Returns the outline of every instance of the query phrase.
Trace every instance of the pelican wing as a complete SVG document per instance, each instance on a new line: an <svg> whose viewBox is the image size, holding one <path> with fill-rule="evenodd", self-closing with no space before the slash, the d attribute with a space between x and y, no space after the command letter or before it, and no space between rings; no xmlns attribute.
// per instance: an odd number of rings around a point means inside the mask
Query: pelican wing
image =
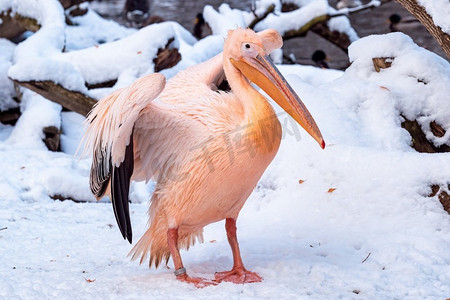
<svg viewBox="0 0 450 300"><path fill-rule="evenodd" d="M159 95L165 86L165 79L163 75L155 73L141 78L134 82L131 86L116 91L98 102L90 113L87 119L87 129L84 139L86 147L92 146L93 158L90 176L90 185L92 193L99 198L108 192L107 187L111 187L110 194L116 219L123 236L131 242L132 238L132 232L129 214L128 197L130 182L134 167L133 131L134 125L141 111L145 107Z"/></svg>

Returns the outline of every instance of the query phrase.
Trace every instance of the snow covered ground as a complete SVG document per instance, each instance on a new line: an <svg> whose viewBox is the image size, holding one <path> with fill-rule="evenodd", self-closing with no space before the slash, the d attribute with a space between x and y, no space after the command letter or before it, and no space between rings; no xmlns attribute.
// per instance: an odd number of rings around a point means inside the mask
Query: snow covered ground
<svg viewBox="0 0 450 300"><path fill-rule="evenodd" d="M241 285L226 283L200 289L174 280L172 262L156 270L130 261L127 255L133 246L123 240L117 227L111 205L108 201L95 202L89 191L88 181L90 158L74 158L83 130L83 117L73 112L63 112L59 120L60 107L29 91L25 92L21 108L23 113L16 126L0 125L0 295L2 299L245 299L444 299L450 297L450 215L445 212L437 197L427 197L432 184L446 185L450 179L450 153L434 154L417 153L410 146L410 136L401 126L402 118L417 119L435 145L450 144L450 67L447 61L419 47L400 32L388 35L372 36L354 42L348 51L352 64L345 72L293 65L279 65L280 69L314 116L328 145L323 151L309 136L276 106L285 133L280 150L241 212L238 222L238 234L243 258L247 268L260 274L265 279L260 283ZM232 259L222 222L205 227L205 242L181 253L190 275L212 278L215 272L231 268ZM184 60L163 74L171 76L181 69L210 57L220 50L224 38L215 35L196 43L175 25L167 23L164 28L174 28ZM140 183L132 186L131 216L136 238L146 230L148 201L153 186ZM63 125L62 152L49 152L41 140L41 127L59 122ZM0 55L0 70L10 69L12 52L15 46L0 40L3 51ZM394 57L392 67L377 73L373 70L371 57ZM442 138L433 137L427 124L434 119L448 131ZM50 196L83 200L88 202L55 201ZM11 89L3 80L0 84L9 94Z"/></svg>

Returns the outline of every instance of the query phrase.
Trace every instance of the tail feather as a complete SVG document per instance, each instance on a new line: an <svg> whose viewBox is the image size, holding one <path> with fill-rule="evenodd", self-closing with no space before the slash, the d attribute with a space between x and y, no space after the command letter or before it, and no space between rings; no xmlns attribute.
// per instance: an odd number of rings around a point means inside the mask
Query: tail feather
<svg viewBox="0 0 450 300"><path fill-rule="evenodd" d="M169 228L166 219L161 211L158 211L155 217L151 221L150 226L128 255L131 256L131 260L135 260L139 259L139 263L142 264L147 258L149 255L149 267L155 266L156 269L164 260L166 266L171 256L167 241L167 232ZM179 249L187 249L198 241L203 243L203 227L193 232L185 230L181 228L178 233L179 238L178 241L178 245Z"/></svg>

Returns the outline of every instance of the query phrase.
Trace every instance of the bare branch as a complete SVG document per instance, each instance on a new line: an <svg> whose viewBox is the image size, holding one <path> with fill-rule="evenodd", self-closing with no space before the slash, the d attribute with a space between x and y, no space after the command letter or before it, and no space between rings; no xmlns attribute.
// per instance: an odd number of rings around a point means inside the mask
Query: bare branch
<svg viewBox="0 0 450 300"><path fill-rule="evenodd" d="M274 4L273 4L269 6L266 11L263 15L258 17L258 16L255 15L256 18L250 23L248 27L251 29L253 29L256 25L257 24L268 16L269 14L274 12L275 6Z"/></svg>
<svg viewBox="0 0 450 300"><path fill-rule="evenodd" d="M314 18L299 28L297 29L293 29L285 32L283 36L283 39L289 39L297 37L305 36L310 29L315 25L322 22L329 20L329 16L327 15L323 15Z"/></svg>
<svg viewBox="0 0 450 300"><path fill-rule="evenodd" d="M331 18L342 16L346 16L363 11L376 8L382 5L392 1L393 0L382 0L380 1L372 1L366 4L357 6L355 7L338 10L336 14L331 14L330 17Z"/></svg>

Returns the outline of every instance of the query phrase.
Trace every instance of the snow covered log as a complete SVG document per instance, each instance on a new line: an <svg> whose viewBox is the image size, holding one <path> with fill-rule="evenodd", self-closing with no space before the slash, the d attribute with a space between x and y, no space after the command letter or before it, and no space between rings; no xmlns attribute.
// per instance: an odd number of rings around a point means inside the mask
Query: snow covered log
<svg viewBox="0 0 450 300"><path fill-rule="evenodd" d="M35 80L25 81L13 80L14 82L41 95L47 99L55 102L63 106L65 109L76 112L83 115L87 115L97 101L97 100L81 92L71 90L59 84L49 80L39 81ZM181 59L181 55L176 48L170 48L169 45L173 42L173 38L168 41L165 48L158 49L158 55L153 59L155 71L156 73L164 69L172 67L178 63ZM95 88L110 87L117 83L117 78L104 82L96 83L95 85L85 84L89 88Z"/></svg>
<svg viewBox="0 0 450 300"><path fill-rule="evenodd" d="M401 125L404 129L408 131L412 139L411 143L411 147L415 149L416 151L424 153L435 153L450 152L450 146L446 144L443 144L439 146L434 145L423 131L422 127L417 120L410 120L402 114L404 120ZM372 58L373 65L376 72L379 73L381 69L385 69L390 68L395 58L393 57L384 57L380 58ZM446 130L434 120L428 123L429 131L434 137L439 138L445 138ZM420 82L427 84L426 80L420 79L416 79Z"/></svg>
<svg viewBox="0 0 450 300"><path fill-rule="evenodd" d="M0 12L0 38L4 38L11 39L15 38L24 32L28 30L29 31L35 32L40 29L40 25L36 18L28 16L22 14L17 12L13 12L11 8ZM64 9L67 9L74 6L92 0L59 0ZM72 10L72 11L68 12L73 16L80 16L80 10ZM85 12L88 10L84 10ZM71 12L75 11L75 13Z"/></svg>
<svg viewBox="0 0 450 300"><path fill-rule="evenodd" d="M35 32L40 28L38 22L33 18L26 17L20 14L13 14L11 10L0 12L0 38L12 39L18 36L27 30Z"/></svg>
<svg viewBox="0 0 450 300"><path fill-rule="evenodd" d="M19 85L28 88L61 105L67 109L85 115L89 112L96 100L111 92L111 88L116 89L129 84L135 79L146 74L172 67L178 63L181 59L178 49L182 43L180 35L186 35L186 30L176 23L169 22L148 26L138 31L132 30L133 34L122 33L123 37L117 38L113 32L110 36L100 38L93 34L93 42L103 39L103 43L91 45L80 49L72 49L75 30L86 31L81 24L87 19L88 29L96 21L96 27L108 26L114 29L112 25L121 26L114 22L107 21L114 24L108 24L93 12L89 11L86 16L72 18L78 26L67 26L61 5L57 2L49 9L45 9L39 13L44 15L40 29L34 34L17 46L14 52L14 63L8 70L8 77Z"/></svg>
<svg viewBox="0 0 450 300"><path fill-rule="evenodd" d="M413 0L396 0L421 22L435 39L442 48L448 58L450 58L450 28L443 28L448 27L448 15L444 12L449 11L450 3L442 1L442 5L447 5L447 7L441 7L440 9L438 4L433 3L433 1ZM433 11L433 17L427 11L427 10ZM443 17L437 10L437 8L441 10ZM447 19L446 21L440 19L442 18Z"/></svg>
<svg viewBox="0 0 450 300"><path fill-rule="evenodd" d="M393 105L390 113L396 116L396 125L401 127L406 135L399 136L397 140L406 143L418 152L435 153L450 152L450 103L448 99L448 88L450 84L450 71L449 64L445 59L416 45L411 38L401 33L397 32L384 35L371 35L351 44L349 48L349 58L352 63L345 73L358 77L366 79L368 83L375 84L376 88L385 91L386 95L392 99L383 105ZM399 84L404 84L404 89L400 94L397 88ZM382 96L377 100L382 103Z"/></svg>

